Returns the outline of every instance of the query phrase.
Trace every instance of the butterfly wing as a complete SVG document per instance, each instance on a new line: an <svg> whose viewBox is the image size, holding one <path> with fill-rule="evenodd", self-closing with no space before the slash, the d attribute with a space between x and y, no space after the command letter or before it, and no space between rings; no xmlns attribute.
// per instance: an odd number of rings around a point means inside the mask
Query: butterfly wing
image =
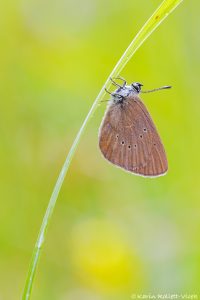
<svg viewBox="0 0 200 300"><path fill-rule="evenodd" d="M155 126L145 106L137 95L127 97L122 103L114 103L110 105L107 110L100 129L99 140L99 146L102 153L107 160L116 165L128 171L142 176L153 177L163 175L167 172L168 166L165 151Z"/></svg>

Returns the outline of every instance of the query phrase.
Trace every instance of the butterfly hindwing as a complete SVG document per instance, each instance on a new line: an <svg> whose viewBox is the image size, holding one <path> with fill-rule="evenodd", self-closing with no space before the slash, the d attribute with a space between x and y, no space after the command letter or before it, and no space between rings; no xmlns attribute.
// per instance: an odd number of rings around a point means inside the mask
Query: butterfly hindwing
<svg viewBox="0 0 200 300"><path fill-rule="evenodd" d="M122 102L124 103L113 103L109 105L100 128L99 141L99 146L105 158L112 163L130 172L140 175L152 177L161 175L166 173L168 166L165 151L155 126L145 106L137 95L133 95Z"/></svg>

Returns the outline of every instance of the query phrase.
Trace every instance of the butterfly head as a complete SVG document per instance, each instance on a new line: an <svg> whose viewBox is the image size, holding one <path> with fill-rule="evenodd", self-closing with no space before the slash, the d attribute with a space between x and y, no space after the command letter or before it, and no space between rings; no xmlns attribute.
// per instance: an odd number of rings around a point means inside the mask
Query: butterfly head
<svg viewBox="0 0 200 300"><path fill-rule="evenodd" d="M131 86L134 90L136 93L140 93L141 89L141 87L144 85L138 82L135 82L131 84Z"/></svg>

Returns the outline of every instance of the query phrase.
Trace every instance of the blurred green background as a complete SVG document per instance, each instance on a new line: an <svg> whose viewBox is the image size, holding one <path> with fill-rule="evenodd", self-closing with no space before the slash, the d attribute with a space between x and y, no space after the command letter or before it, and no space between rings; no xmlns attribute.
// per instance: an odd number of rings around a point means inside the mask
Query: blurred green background
<svg viewBox="0 0 200 300"><path fill-rule="evenodd" d="M148 89L165 85L172 85L174 89L142 96L158 128L168 155L169 169L167 176L155 179L146 179L128 174L106 162L102 157L98 148L98 129L106 106L103 102L92 119L81 141L60 194L42 254L31 299L44 300L120 300L131 299L135 293L199 293L200 261L200 194L199 190L200 146L199 134L200 126L199 75L200 66L199 1L185 1L143 45L121 74L128 82L139 81ZM35 0L1 1L0 20L0 167L0 300L20 299L33 248L46 207L58 174L73 140L96 96L110 72L134 36L161 1L157 0L109 0L59 0L55 1Z"/></svg>

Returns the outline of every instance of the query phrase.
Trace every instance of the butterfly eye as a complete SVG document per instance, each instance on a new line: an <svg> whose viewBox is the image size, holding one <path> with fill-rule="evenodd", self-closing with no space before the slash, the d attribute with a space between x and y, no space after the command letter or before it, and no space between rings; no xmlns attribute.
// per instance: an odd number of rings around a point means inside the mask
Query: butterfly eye
<svg viewBox="0 0 200 300"><path fill-rule="evenodd" d="M142 86L144 86L140 83L137 82L133 83L131 85L136 92L139 93L140 93L141 89Z"/></svg>

